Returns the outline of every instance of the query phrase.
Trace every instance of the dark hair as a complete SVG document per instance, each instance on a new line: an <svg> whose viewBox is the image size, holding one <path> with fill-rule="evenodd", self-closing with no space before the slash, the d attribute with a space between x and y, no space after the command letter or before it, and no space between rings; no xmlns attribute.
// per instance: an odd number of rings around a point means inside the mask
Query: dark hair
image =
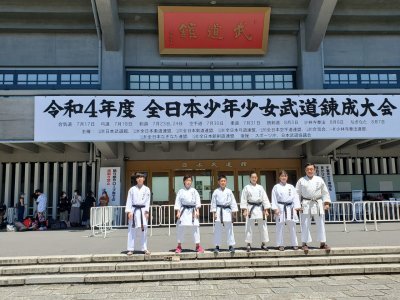
<svg viewBox="0 0 400 300"><path fill-rule="evenodd" d="M285 176L289 176L288 175L287 171L282 169L283 170L280 170L278 174L279 176L279 177L283 175Z"/></svg>
<svg viewBox="0 0 400 300"><path fill-rule="evenodd" d="M314 169L316 169L315 164L313 163L306 163L304 168L306 168L310 166L313 166Z"/></svg>
<svg viewBox="0 0 400 300"><path fill-rule="evenodd" d="M222 179L227 179L227 178L224 174L220 174L218 177L218 181L220 181Z"/></svg>
<svg viewBox="0 0 400 300"><path fill-rule="evenodd" d="M258 176L257 172L254 170L252 170L249 175L250 178L253 174L256 174Z"/></svg>
<svg viewBox="0 0 400 300"><path fill-rule="evenodd" d="M37 193L42 193L41 189L36 189L35 191L35 195Z"/></svg>
<svg viewBox="0 0 400 300"><path fill-rule="evenodd" d="M140 178L141 177L146 178L146 175L145 174L140 172L136 172L135 175L135 179Z"/></svg>
<svg viewBox="0 0 400 300"><path fill-rule="evenodd" d="M193 180L192 175L186 174L185 176L184 174L183 181L183 182L187 180L188 179L189 179Z"/></svg>

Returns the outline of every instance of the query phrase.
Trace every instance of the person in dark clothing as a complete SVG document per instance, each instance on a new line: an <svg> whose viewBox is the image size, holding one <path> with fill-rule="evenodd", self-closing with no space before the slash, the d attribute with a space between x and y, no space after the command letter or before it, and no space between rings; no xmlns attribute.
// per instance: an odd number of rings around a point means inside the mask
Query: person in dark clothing
<svg viewBox="0 0 400 300"><path fill-rule="evenodd" d="M66 194L64 191L62 191L59 200L59 205L60 221L68 222L68 215L71 205L71 203Z"/></svg>
<svg viewBox="0 0 400 300"><path fill-rule="evenodd" d="M90 224L90 212L92 207L95 207L96 203L96 200L92 191L89 191L86 196L86 197L83 202L81 207L83 211L82 218L82 225L86 226L88 228Z"/></svg>
<svg viewBox="0 0 400 300"><path fill-rule="evenodd" d="M25 206L24 195L21 195L16 205L17 211L18 220L19 222L23 222L24 216Z"/></svg>

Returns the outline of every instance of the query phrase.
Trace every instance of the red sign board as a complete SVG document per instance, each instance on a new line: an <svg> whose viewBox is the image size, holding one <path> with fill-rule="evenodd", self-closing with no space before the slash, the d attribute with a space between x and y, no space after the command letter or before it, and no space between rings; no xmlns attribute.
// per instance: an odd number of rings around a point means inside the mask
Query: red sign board
<svg viewBox="0 0 400 300"><path fill-rule="evenodd" d="M266 53L267 46L270 14L271 9L267 7L192 7L170 6L158 6L159 38L159 44L160 54L218 54L241 55L245 54L262 55Z"/></svg>

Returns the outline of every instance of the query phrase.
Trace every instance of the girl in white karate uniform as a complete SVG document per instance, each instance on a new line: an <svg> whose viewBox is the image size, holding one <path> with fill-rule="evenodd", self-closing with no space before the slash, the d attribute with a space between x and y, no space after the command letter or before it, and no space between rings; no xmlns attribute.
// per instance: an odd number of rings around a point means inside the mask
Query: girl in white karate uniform
<svg viewBox="0 0 400 300"><path fill-rule="evenodd" d="M243 212L243 216L246 217L245 237L245 241L247 244L247 252L251 252L251 245L253 236L253 232L255 229L255 221L257 220L259 230L261 239L261 249L267 251L268 251L266 244L269 240L266 217L270 214L268 211L271 207L271 205L264 189L261 185L257 184L258 177L256 172L252 172L250 175L250 184L246 185L242 191L241 198L240 207Z"/></svg>
<svg viewBox="0 0 400 300"><path fill-rule="evenodd" d="M233 253L235 252L234 245L235 245L235 241L233 229L232 216L233 213L238 211L237 203L233 194L231 190L226 187L227 183L227 179L225 175L220 175L218 179L219 188L214 191L212 196L210 213L211 211L214 216L215 225L214 234L214 243L216 246L214 250L215 254L219 252L219 247L221 244L221 238L223 227L226 229L227 243L229 247L229 251Z"/></svg>
<svg viewBox="0 0 400 300"><path fill-rule="evenodd" d="M275 185L272 191L272 210L274 211L276 223L276 243L279 250L282 251L284 250L284 227L286 223L290 233L291 241L291 245L295 251L298 249L298 245L296 233L296 222L298 222L298 217L297 212L301 207L298 194L294 186L287 183L288 178L288 174L285 170L281 170L279 174L279 178L280 182Z"/></svg>
<svg viewBox="0 0 400 300"><path fill-rule="evenodd" d="M141 250L147 255L151 254L147 247L147 230L149 214L150 202L150 189L144 185L145 175L141 173L136 173L136 179L137 185L131 187L128 193L125 211L128 215L128 234L127 245L128 255L133 255L136 233L141 232Z"/></svg>
<svg viewBox="0 0 400 300"><path fill-rule="evenodd" d="M192 229L192 233L193 239L196 245L196 252L203 253L204 251L200 244L199 216L199 209L201 205L200 197L198 191L192 187L192 175L185 175L183 178L184 188L180 189L177 194L174 207L176 211L177 225L177 240L178 244L176 248L175 253L182 253L182 243L184 240L184 231L185 227L189 227Z"/></svg>

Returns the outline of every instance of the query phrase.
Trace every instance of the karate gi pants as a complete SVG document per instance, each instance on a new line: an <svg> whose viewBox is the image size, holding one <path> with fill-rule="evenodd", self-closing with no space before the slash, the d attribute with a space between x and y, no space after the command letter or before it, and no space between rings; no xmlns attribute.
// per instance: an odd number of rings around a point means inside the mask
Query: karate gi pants
<svg viewBox="0 0 400 300"><path fill-rule="evenodd" d="M135 249L135 239L138 231L140 233L141 237L141 251L149 250L147 248L147 226L144 226L144 231L142 231L141 227L136 228L132 228L132 221L131 219L128 223L128 230L127 249L129 251L134 251Z"/></svg>
<svg viewBox="0 0 400 300"><path fill-rule="evenodd" d="M223 226L222 223L218 221L215 222L214 235L214 245L219 246L221 245L222 232L224 227L225 227L226 232L227 246L231 246L235 245L235 241L232 222L224 222Z"/></svg>
<svg viewBox="0 0 400 300"><path fill-rule="evenodd" d="M310 235L311 219L313 215L317 228L317 240L322 243L326 243L325 221L325 215L321 215L315 214L316 215L308 214L301 214L301 227L302 231L301 235L302 243L308 243L312 242L311 233Z"/></svg>
<svg viewBox="0 0 400 300"><path fill-rule="evenodd" d="M183 243L184 241L184 233L185 227L191 227L192 233L192 235L194 243L199 244L200 242L200 231L199 226L191 225L182 225L178 224L177 227L177 242L179 243Z"/></svg>
<svg viewBox="0 0 400 300"><path fill-rule="evenodd" d="M253 233L255 230L255 223L256 219L251 219L247 218L246 220L245 233L245 242L251 244L252 242L253 237ZM261 242L266 244L269 240L268 230L267 227L267 223L265 220L261 219L257 219L258 223L258 227L260 235Z"/></svg>
<svg viewBox="0 0 400 300"><path fill-rule="evenodd" d="M277 247L282 246L284 246L284 234L285 222L276 222L276 243ZM298 246L298 243L296 233L296 222L292 220L286 220L286 223L289 230L291 243L291 246Z"/></svg>

